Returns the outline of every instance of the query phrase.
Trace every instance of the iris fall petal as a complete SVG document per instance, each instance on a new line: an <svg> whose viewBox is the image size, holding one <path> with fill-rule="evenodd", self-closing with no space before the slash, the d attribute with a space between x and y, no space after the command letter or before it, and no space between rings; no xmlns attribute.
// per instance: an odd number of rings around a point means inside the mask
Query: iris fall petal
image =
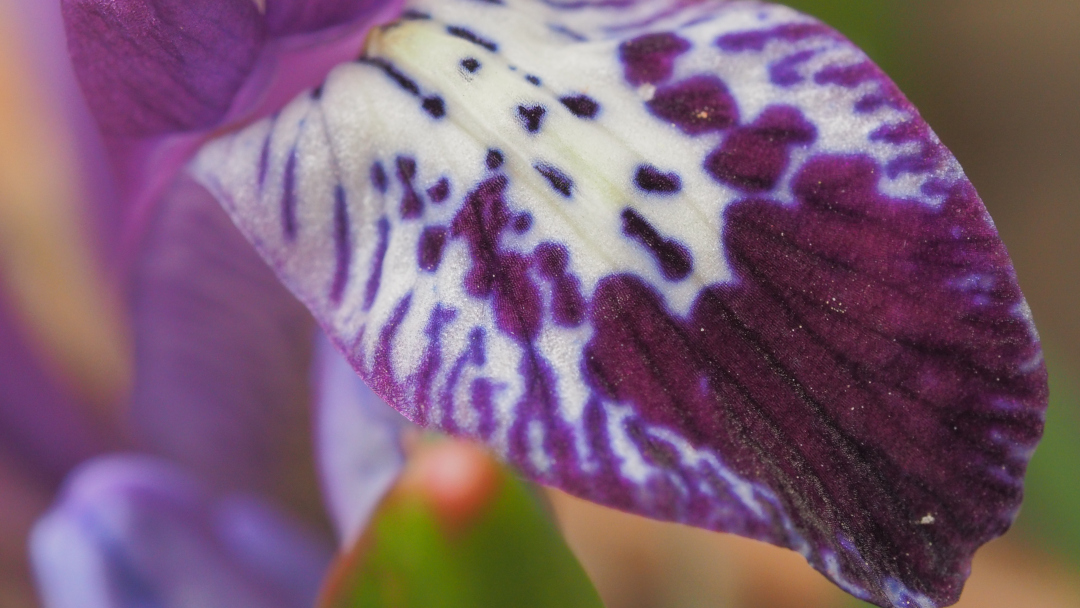
<svg viewBox="0 0 1080 608"><path fill-rule="evenodd" d="M45 605L54 608L128 608L138 606L229 608L299 608L313 604L320 578L330 553L291 522L250 498L216 500L193 479L172 465L146 457L112 456L88 462L75 471L57 505L37 523L31 539L31 554Z"/></svg>
<svg viewBox="0 0 1080 608"><path fill-rule="evenodd" d="M412 2L402 21L373 32L365 54L273 117L205 147L193 169L376 392L418 424L483 440L533 478L600 503L653 517L748 536L792 548L848 592L883 606L942 606L957 600L975 548L1007 529L1019 507L1025 465L1041 432L1047 385L1038 339L1007 254L984 207L956 161L888 78L838 33L787 8L748 2L450 2Z"/></svg>

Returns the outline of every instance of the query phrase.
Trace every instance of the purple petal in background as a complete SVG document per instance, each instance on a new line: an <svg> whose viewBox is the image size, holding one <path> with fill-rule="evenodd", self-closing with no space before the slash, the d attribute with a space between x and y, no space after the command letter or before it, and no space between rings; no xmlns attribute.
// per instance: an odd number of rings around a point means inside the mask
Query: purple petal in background
<svg viewBox="0 0 1080 608"><path fill-rule="evenodd" d="M51 608L131 608L149 606L164 608L305 608L313 604L321 576L329 561L329 551L293 523L252 498L217 500L183 471L160 460L135 456L111 456L88 462L74 472L56 505L36 524L31 540L31 556L45 605Z"/></svg>
<svg viewBox="0 0 1080 608"><path fill-rule="evenodd" d="M1047 382L1037 335L1004 248L963 170L896 87L853 46L828 28L785 7L743 2L548 3L423 0L410 3L410 19L373 33L362 59L336 68L322 88L298 98L276 116L205 147L194 169L374 390L416 423L483 440L533 478L594 501L649 516L749 536L792 548L850 593L885 607L941 606L957 600L975 548L1007 530L1019 507L1025 466L1041 433ZM522 121L522 108L543 120Z"/></svg>
<svg viewBox="0 0 1080 608"><path fill-rule="evenodd" d="M161 201L132 273L131 300L137 362L131 414L137 431L149 449L183 464L215 487L254 490L288 496L288 502L308 511L317 511L317 495L310 471L309 416L309 370L314 328L309 315L280 284L207 192L188 178L180 178Z"/></svg>
<svg viewBox="0 0 1080 608"><path fill-rule="evenodd" d="M320 338L316 348L316 445L325 501L338 533L340 547L350 549L358 539L376 506L395 481L404 463L405 457L401 443L408 421L388 405L366 385L340 353L324 338Z"/></svg>
<svg viewBox="0 0 1080 608"><path fill-rule="evenodd" d="M265 38L263 17L252 0L62 0L70 50L80 82L95 116L108 134L126 136L145 136L212 127L225 115L256 62Z"/></svg>

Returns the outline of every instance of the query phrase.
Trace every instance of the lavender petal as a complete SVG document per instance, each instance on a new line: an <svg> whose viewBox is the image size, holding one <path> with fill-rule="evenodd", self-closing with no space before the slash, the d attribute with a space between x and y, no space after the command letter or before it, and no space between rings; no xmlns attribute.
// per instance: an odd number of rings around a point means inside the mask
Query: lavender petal
<svg viewBox="0 0 1080 608"><path fill-rule="evenodd" d="M266 19L269 33L274 36L280 36L317 31L365 20L384 12L391 5L400 5L402 0L266 0Z"/></svg>
<svg viewBox="0 0 1080 608"><path fill-rule="evenodd" d="M883 606L942 606L957 600L975 548L1006 531L1019 507L1024 469L1042 429L1047 383L1038 338L1008 257L985 209L959 165L896 87L859 51L831 29L784 7L742 2L430 2L412 2L409 19L373 33L363 58L335 69L316 96L301 96L276 117L206 146L193 168L287 285L301 298L374 391L416 423L483 440L534 479L603 504L665 520L736 533L792 548L848 592ZM661 167L669 187L662 197L638 183L642 166ZM408 158L408 172L375 184L373 167L389 167ZM420 193L445 180L453 197L430 205ZM519 107L546 107L543 120L523 126ZM569 188L559 188L534 167L555 167ZM298 222L288 234L280 228L285 200ZM261 150L269 149L265 183L257 180ZM770 66L796 54L778 77ZM428 245L441 228L438 254Z"/></svg>
<svg viewBox="0 0 1080 608"><path fill-rule="evenodd" d="M139 456L111 456L89 461L74 472L56 505L37 523L31 537L31 557L45 605L51 608L126 608L138 606L229 608L300 608L313 605L322 573L329 562L329 552L315 538L259 500L248 497L216 499L187 474L167 462Z"/></svg>

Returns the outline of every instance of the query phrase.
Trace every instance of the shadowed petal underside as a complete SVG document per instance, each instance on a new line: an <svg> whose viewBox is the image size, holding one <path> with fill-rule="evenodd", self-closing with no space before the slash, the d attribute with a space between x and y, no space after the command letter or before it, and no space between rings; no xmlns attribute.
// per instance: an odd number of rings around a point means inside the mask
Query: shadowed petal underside
<svg viewBox="0 0 1080 608"><path fill-rule="evenodd" d="M193 169L376 392L416 423L483 440L531 477L594 501L649 516L748 536L792 548L850 593L883 606L942 606L957 600L975 548L1006 530L1019 507L1025 465L1041 432L1047 385L1038 340L1008 257L980 200L953 157L885 75L836 32L787 8L746 2L432 2L414 2L403 20L373 33L364 55L272 118L207 146Z"/></svg>

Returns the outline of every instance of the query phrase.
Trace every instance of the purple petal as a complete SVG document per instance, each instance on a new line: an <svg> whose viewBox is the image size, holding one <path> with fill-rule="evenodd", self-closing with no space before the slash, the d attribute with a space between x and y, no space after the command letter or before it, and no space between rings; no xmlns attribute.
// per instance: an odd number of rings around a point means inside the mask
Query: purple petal
<svg viewBox="0 0 1080 608"><path fill-rule="evenodd" d="M391 4L396 15L403 0L266 0L266 20L269 33L274 36L281 36L315 31L342 25L359 20L365 20L386 10Z"/></svg>
<svg viewBox="0 0 1080 608"><path fill-rule="evenodd" d="M845 590L883 606L940 606L957 600L975 548L1006 530L1019 507L1025 465L1041 432L1047 385L1038 339L1003 245L960 166L890 81L837 33L788 9L754 3L502 3L415 1L408 20L373 33L362 60L339 67L317 91L300 97L277 116L204 148L194 169L375 391L416 423L484 440L533 478L598 502L652 517L746 535L795 549ZM685 42L660 53L624 53L626 42L668 32ZM520 107L547 109L535 130L521 120ZM660 197L641 167L653 167L669 186ZM422 195L441 182L452 195L437 202ZM792 56L780 75L770 66Z"/></svg>
<svg viewBox="0 0 1080 608"><path fill-rule="evenodd" d="M252 498L216 500L181 470L165 462L138 456L114 456L90 461L74 473L56 506L36 524L31 540L31 556L45 604L53 608L133 608L137 606L228 608L302 608L313 604L322 574L329 562L329 552L293 523Z"/></svg>
<svg viewBox="0 0 1080 608"><path fill-rule="evenodd" d="M405 457L401 441L408 422L372 391L328 340L321 338L316 347L316 366L318 393L316 411L316 439L325 500L338 534L339 546L350 549L358 539L376 506L395 481L404 463Z"/></svg>
<svg viewBox="0 0 1080 608"><path fill-rule="evenodd" d="M224 116L255 64L264 41L264 20L252 0L63 0L63 9L68 35L69 46L76 71L93 113L108 134L130 136L146 136L212 127Z"/></svg>
<svg viewBox="0 0 1080 608"><path fill-rule="evenodd" d="M218 488L235 488L279 494L313 512L317 507L308 438L309 369L314 328L308 313L280 284L204 188L182 177L161 201L132 273L131 300L137 367L130 414L141 437L152 451L176 460Z"/></svg>

